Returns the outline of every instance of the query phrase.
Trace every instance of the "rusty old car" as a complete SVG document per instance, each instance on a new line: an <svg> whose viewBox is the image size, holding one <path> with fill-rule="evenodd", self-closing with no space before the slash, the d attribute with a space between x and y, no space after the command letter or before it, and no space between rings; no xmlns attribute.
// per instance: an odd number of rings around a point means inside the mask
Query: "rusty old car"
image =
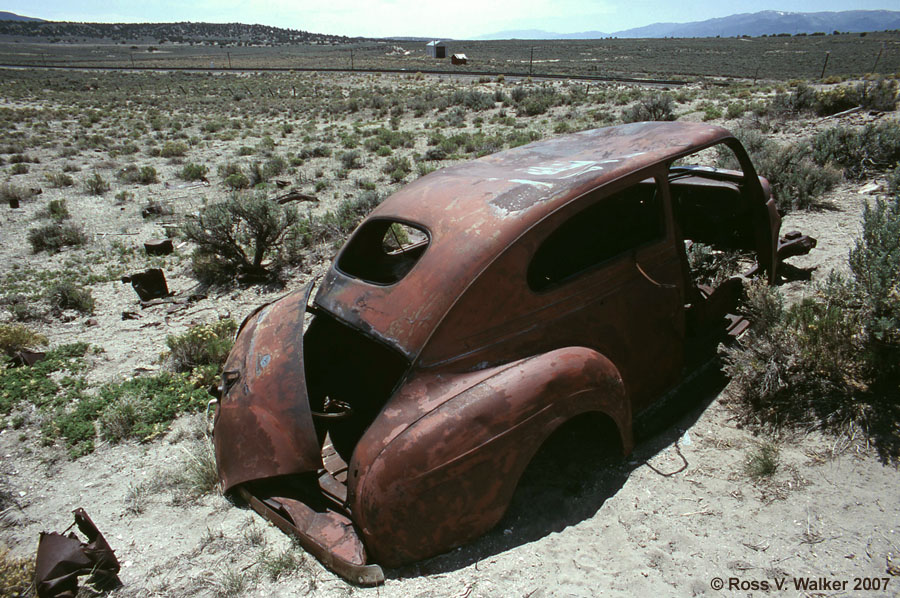
<svg viewBox="0 0 900 598"><path fill-rule="evenodd" d="M781 259L808 251L815 241L797 234L779 239L780 221L766 179L759 177L739 141L724 128L697 123L645 122L586 131L526 145L429 173L389 196L360 224L338 254L312 299L313 284L257 309L242 324L225 367L214 426L215 449L222 490L238 494L344 579L367 586L384 581L382 566L395 567L447 551L483 534L502 518L525 468L553 431L581 414L596 414L627 454L632 449L634 422L666 396L728 336L738 334L748 323L736 312L744 275L732 277L714 288L695 282L687 254L694 243L750 255L746 276L776 280ZM728 152L740 169L728 170L692 165L693 154L710 149Z"/></svg>

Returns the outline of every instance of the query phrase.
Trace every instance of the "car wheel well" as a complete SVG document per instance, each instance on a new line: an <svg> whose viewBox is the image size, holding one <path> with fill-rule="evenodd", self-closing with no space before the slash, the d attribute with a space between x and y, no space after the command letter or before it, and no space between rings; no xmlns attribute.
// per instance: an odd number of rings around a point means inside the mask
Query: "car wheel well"
<svg viewBox="0 0 900 598"><path fill-rule="evenodd" d="M531 494L538 488L545 488L549 486L574 488L597 477L598 471L615 464L624 454L622 436L614 419L606 413L594 411L579 414L563 422L545 437L519 478L516 488L516 494Z"/></svg>

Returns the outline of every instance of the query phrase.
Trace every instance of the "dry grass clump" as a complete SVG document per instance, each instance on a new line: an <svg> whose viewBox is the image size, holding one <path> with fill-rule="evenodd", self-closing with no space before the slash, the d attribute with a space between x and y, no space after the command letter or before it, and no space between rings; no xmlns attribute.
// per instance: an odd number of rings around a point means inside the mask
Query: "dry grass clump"
<svg viewBox="0 0 900 598"><path fill-rule="evenodd" d="M0 323L0 353L10 356L25 349L34 349L40 346L46 346L49 340L43 335L39 334L20 324L10 324Z"/></svg>

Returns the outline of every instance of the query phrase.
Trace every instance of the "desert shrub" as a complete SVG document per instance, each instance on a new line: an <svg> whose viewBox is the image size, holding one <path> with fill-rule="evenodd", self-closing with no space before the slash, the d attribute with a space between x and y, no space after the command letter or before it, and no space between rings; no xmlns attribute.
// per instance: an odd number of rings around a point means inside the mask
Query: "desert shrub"
<svg viewBox="0 0 900 598"><path fill-rule="evenodd" d="M186 143L179 141L166 141L160 151L160 156L165 158L178 157L182 157L188 152L188 147Z"/></svg>
<svg viewBox="0 0 900 598"><path fill-rule="evenodd" d="M251 185L251 181L246 175L240 172L230 174L224 178L223 185L227 188L233 191L241 190L249 188Z"/></svg>
<svg viewBox="0 0 900 598"><path fill-rule="evenodd" d="M732 102L728 104L726 109L725 118L730 120L739 118L745 113L748 108L747 104L743 102Z"/></svg>
<svg viewBox="0 0 900 598"><path fill-rule="evenodd" d="M817 164L810 152L804 145L780 144L770 139L755 129L736 129L735 134L741 141L759 174L768 179L779 210L786 212L795 209L805 209L815 204L817 198L834 187L841 179L840 173L829 163ZM724 148L719 148L719 165L728 168L739 168L732 153Z"/></svg>
<svg viewBox="0 0 900 598"><path fill-rule="evenodd" d="M53 253L60 251L64 246L79 246L85 243L87 238L82 228L75 224L64 222L56 222L39 226L28 231L28 239L34 253L45 251Z"/></svg>
<svg viewBox="0 0 900 598"><path fill-rule="evenodd" d="M849 256L852 279L833 273L815 289L814 295L788 306L777 291L760 284L749 289L747 307L754 324L737 345L724 349L725 370L731 376L743 417L749 422L765 426L797 425L849 432L860 427L888 461L900 459L900 442L895 433L900 417L900 404L896 399L900 390L900 282L900 198L895 196L889 200L879 200L867 207L863 215L862 232Z"/></svg>
<svg viewBox="0 0 900 598"><path fill-rule="evenodd" d="M438 169L436 167L422 162L417 163L417 173L419 177L424 176L433 172Z"/></svg>
<svg viewBox="0 0 900 598"><path fill-rule="evenodd" d="M72 177L65 173L48 173L46 176L47 181L55 188L59 188L68 187L74 185L74 181Z"/></svg>
<svg viewBox="0 0 900 598"><path fill-rule="evenodd" d="M879 375L895 377L900 365L900 195L895 194L890 200L877 199L874 204L867 204L863 214L861 235L849 255L849 264L860 294L864 298L863 311L864 330L867 340L867 358L870 368Z"/></svg>
<svg viewBox="0 0 900 598"><path fill-rule="evenodd" d="M225 162L227 163L220 164L217 168L217 172L220 177L224 179L233 174L238 174L243 172L241 165L237 162Z"/></svg>
<svg viewBox="0 0 900 598"><path fill-rule="evenodd" d="M817 164L822 165L833 163L843 168L844 173L848 178L857 180L863 177L869 172L891 168L900 160L900 123L892 120L877 124L870 124L860 128L838 126L819 132L811 141L811 155Z"/></svg>
<svg viewBox="0 0 900 598"><path fill-rule="evenodd" d="M542 88L528 90L521 99L517 100L515 96L523 94L514 94L513 98L516 102L517 107L516 110L518 115L534 116L546 113L552 107L561 103L562 99L559 93L553 87L540 87ZM524 90L527 88L522 87L518 87L513 90Z"/></svg>
<svg viewBox="0 0 900 598"><path fill-rule="evenodd" d="M271 201L263 194L236 195L226 201L204 207L195 220L186 223L183 229L185 237L197 244L196 255L200 269L195 268L195 273L202 282L225 282L219 277L203 279L215 271L202 269L204 265L217 266L219 274L230 278L239 277L249 281L270 278L278 268L278 254L286 234L299 220L296 209L291 206L281 206Z"/></svg>
<svg viewBox="0 0 900 598"><path fill-rule="evenodd" d="M346 170L358 169L363 167L360 151L352 150L341 154L340 159L343 168Z"/></svg>
<svg viewBox="0 0 900 598"><path fill-rule="evenodd" d="M768 110L776 115L787 116L796 116L805 112L811 112L815 109L816 103L816 91L804 82L800 82L796 86L790 93L778 92L768 106Z"/></svg>
<svg viewBox="0 0 900 598"><path fill-rule="evenodd" d="M185 164L180 173L180 178L186 181L197 181L205 178L208 172L208 168L206 166L193 163Z"/></svg>
<svg viewBox="0 0 900 598"><path fill-rule="evenodd" d="M340 202L336 210L327 212L324 216L311 223L309 235L312 241L339 240L354 230L361 220L381 202L381 197L373 191L365 191L356 198L346 199Z"/></svg>
<svg viewBox="0 0 900 598"><path fill-rule="evenodd" d="M233 337L237 329L237 325L233 319L224 319L215 322L192 326L188 331L180 335L167 335L168 357L176 372L189 372L198 366L211 365L221 368L233 344Z"/></svg>
<svg viewBox="0 0 900 598"><path fill-rule="evenodd" d="M29 170L28 165L24 163L16 163L11 166L10 171L11 175L16 175L27 174Z"/></svg>
<svg viewBox="0 0 900 598"><path fill-rule="evenodd" d="M859 97L854 88L847 86L841 86L831 89L825 89L816 93L815 111L818 115L823 116L835 114L855 107L859 105Z"/></svg>
<svg viewBox="0 0 900 598"><path fill-rule="evenodd" d="M48 342L46 337L31 330L23 325L17 324L10 324L0 323L0 353L10 356L25 349L33 349L39 346L46 346Z"/></svg>
<svg viewBox="0 0 900 598"><path fill-rule="evenodd" d="M48 288L47 296L51 306L56 311L62 311L67 309L71 309L88 314L93 313L95 302L90 290L70 280L64 280L55 283Z"/></svg>
<svg viewBox="0 0 900 598"><path fill-rule="evenodd" d="M404 179L411 171L411 164L408 157L400 157L394 156L388 160L382 170L386 174L388 174L393 182L398 182Z"/></svg>
<svg viewBox="0 0 900 598"><path fill-rule="evenodd" d="M721 108L717 105L713 103L708 103L703 109L703 117L702 117L704 121L715 120L722 118L723 114Z"/></svg>
<svg viewBox="0 0 900 598"><path fill-rule="evenodd" d="M748 311L766 313L762 322L754 322L750 331L736 345L725 349L725 370L730 376L743 404L748 409L744 416L758 424L790 423L809 426L826 425L839 425L847 415L843 410L844 374L853 363L855 318L848 302L844 279L835 278L818 290L816 298L808 298L795 305L787 306L779 292L760 283L748 292ZM833 355L827 352L832 348L838 350Z"/></svg>
<svg viewBox="0 0 900 598"><path fill-rule="evenodd" d="M676 117L673 111L674 107L674 100L671 95L664 93L656 93L654 92L643 96L636 103L623 113L623 119L627 122L652 121L674 121Z"/></svg>
<svg viewBox="0 0 900 598"><path fill-rule="evenodd" d="M890 173L889 173L887 182L888 184L888 190L890 194L895 195L900 194L900 165L899 165Z"/></svg>
<svg viewBox="0 0 900 598"><path fill-rule="evenodd" d="M130 164L117 173L117 178L121 181L127 183L132 183L149 184L158 182L158 176L154 167L150 166L139 167L135 164Z"/></svg>
<svg viewBox="0 0 900 598"><path fill-rule="evenodd" d="M286 161L281 156L273 156L264 162L254 161L248 165L248 175L249 183L251 187L268 182L272 177L280 175L287 167Z"/></svg>
<svg viewBox="0 0 900 598"><path fill-rule="evenodd" d="M50 201L46 206L37 212L36 216L39 218L47 218L57 222L61 222L66 219L70 218L70 213L67 207L65 199L55 199Z"/></svg>
<svg viewBox="0 0 900 598"><path fill-rule="evenodd" d="M469 109L478 111L493 108L494 104L493 96L487 93L475 90L456 90L450 98L451 104L464 106Z"/></svg>
<svg viewBox="0 0 900 598"><path fill-rule="evenodd" d="M95 172L84 181L85 191L91 195L101 195L110 190L110 184L97 172Z"/></svg>
<svg viewBox="0 0 900 598"><path fill-rule="evenodd" d="M892 111L896 109L898 101L898 83L897 79L878 78L877 80L871 81L865 81L858 83L855 90L859 103L863 108L882 111Z"/></svg>

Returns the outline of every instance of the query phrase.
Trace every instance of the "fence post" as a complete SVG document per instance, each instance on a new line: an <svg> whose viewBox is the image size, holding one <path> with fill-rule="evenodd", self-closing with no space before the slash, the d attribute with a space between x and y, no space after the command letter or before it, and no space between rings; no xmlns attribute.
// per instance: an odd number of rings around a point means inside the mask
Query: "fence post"
<svg viewBox="0 0 900 598"><path fill-rule="evenodd" d="M820 79L824 78L825 71L827 66L830 55L830 51L827 51L826 54L824 63L822 68L822 72L820 76Z"/></svg>
<svg viewBox="0 0 900 598"><path fill-rule="evenodd" d="M875 62L872 68L872 73L876 72L877 65L880 59L884 49L884 43L883 43L876 58Z"/></svg>

